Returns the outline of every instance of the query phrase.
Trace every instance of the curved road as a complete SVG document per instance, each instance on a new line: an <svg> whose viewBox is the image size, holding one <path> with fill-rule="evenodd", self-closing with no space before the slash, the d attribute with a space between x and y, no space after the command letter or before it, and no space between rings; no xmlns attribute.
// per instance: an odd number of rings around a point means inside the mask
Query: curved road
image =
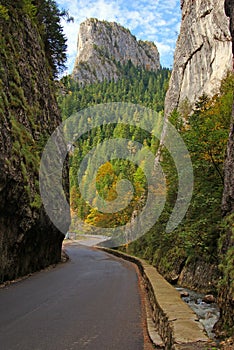
<svg viewBox="0 0 234 350"><path fill-rule="evenodd" d="M138 285L138 278L134 267L129 263L100 251L73 243L65 248L71 259L67 264L60 264L55 268L37 273L25 280L0 289L0 350L6 350L130 350L144 350L144 343L142 325L142 311Z"/></svg>

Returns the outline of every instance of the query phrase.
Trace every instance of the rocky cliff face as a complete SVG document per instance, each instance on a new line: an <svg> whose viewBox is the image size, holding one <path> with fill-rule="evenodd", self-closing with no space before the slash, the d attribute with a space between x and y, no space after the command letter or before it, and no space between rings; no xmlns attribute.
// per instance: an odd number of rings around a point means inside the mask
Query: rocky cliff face
<svg viewBox="0 0 234 350"><path fill-rule="evenodd" d="M46 58L43 43L35 23L25 11L12 2L8 2L6 6L0 8L0 128L0 283L42 268L59 261L61 256L61 244L64 236L54 227L45 213L40 199L38 178L40 155L46 140L60 122L60 118L55 96L55 90L50 67ZM65 181L65 188L68 189L66 171L64 171Z"/></svg>
<svg viewBox="0 0 234 350"><path fill-rule="evenodd" d="M230 24L229 26L232 39L232 47L233 61L234 59L234 5L233 0L225 0L225 13L230 19ZM234 65L233 68L234 70Z"/></svg>
<svg viewBox="0 0 234 350"><path fill-rule="evenodd" d="M197 99L204 93L212 96L217 92L220 86L220 82L230 68L232 60L231 39L229 28L229 21L224 12L224 2L219 0L181 0L182 18L181 28L175 51L173 71L165 102L165 114L168 115L185 101L189 100L192 107Z"/></svg>
<svg viewBox="0 0 234 350"><path fill-rule="evenodd" d="M116 81L121 75L119 65L124 65L130 60L135 66L139 66L149 70L155 71L160 68L159 54L157 48L153 42L141 41L137 41L135 37L128 30L114 22L112 23L95 19L88 19L80 25L78 37L78 52L72 76L83 84L106 80L110 80L114 79Z"/></svg>
<svg viewBox="0 0 234 350"><path fill-rule="evenodd" d="M222 207L224 215L226 215L234 212L234 104L233 108L231 120L231 125L229 137L229 141L227 149L227 156L225 166L225 184L223 196L223 200ZM232 36L232 40L233 46L232 45L233 59L234 57L234 4L233 0L225 0L225 10L226 14L230 17L230 31Z"/></svg>
<svg viewBox="0 0 234 350"><path fill-rule="evenodd" d="M222 331L225 330L227 334L234 335L234 278L233 280L234 272L234 257L233 253L234 245L234 228L233 224L234 218L234 103L233 105L231 120L231 124L225 164L224 171L225 178L224 181L224 188L222 204L223 215L225 216L225 230L220 240L220 257L223 276L223 282L220 289L219 302L221 309L221 316L217 328ZM230 31L232 36L233 48L232 46L233 58L234 58L234 0L225 0L225 11L227 16L230 17Z"/></svg>

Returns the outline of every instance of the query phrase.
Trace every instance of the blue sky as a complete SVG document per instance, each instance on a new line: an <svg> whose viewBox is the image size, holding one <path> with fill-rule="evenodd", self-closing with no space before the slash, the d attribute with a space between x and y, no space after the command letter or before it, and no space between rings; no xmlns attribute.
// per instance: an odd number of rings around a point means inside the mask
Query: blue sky
<svg viewBox="0 0 234 350"><path fill-rule="evenodd" d="M67 64L68 68L67 73L71 73L77 52L77 40L79 24L89 17L97 18L100 20L114 21L129 29L138 39L154 41L157 46L160 54L161 66L171 68L173 63L173 54L176 41L179 32L181 19L180 0L151 0L147 1L141 0L132 1L118 0L57 0L56 2L61 9L65 9L69 11L70 15L74 17L74 23L67 23L63 20L64 32L68 40L68 59Z"/></svg>

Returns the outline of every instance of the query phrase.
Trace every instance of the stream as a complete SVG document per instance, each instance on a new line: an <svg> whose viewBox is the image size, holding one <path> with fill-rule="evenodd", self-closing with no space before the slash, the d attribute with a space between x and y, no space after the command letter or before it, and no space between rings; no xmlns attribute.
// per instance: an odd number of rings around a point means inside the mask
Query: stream
<svg viewBox="0 0 234 350"><path fill-rule="evenodd" d="M185 288L177 287L175 288L180 292L186 292L190 295L182 298L191 308L197 315L199 319L199 320L203 325L209 337L212 339L215 337L215 333L213 332L213 328L216 322L218 321L220 313L219 314L219 309L216 303L213 303L209 304L205 302L201 301L205 295Z"/></svg>

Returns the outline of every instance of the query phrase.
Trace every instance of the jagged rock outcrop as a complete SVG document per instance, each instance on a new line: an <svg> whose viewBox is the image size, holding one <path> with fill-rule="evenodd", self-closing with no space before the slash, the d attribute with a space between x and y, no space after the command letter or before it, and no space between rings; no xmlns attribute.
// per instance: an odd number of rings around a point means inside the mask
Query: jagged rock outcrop
<svg viewBox="0 0 234 350"><path fill-rule="evenodd" d="M56 100L54 84L50 67L46 58L43 42L35 22L20 4L8 1L5 7L1 5L0 12L0 148L0 283L6 280L10 280L40 269L59 261L61 256L61 246L64 235L51 223L42 206L39 190L39 175L40 155L49 136L61 121ZM65 168L64 173L64 187L68 193L68 176ZM69 221L63 225L69 225Z"/></svg>
<svg viewBox="0 0 234 350"><path fill-rule="evenodd" d="M204 93L212 97L217 92L220 86L220 82L230 68L232 60L231 43L231 38L229 28L229 21L224 12L224 1L216 0L181 0L182 18L180 33L177 42L174 58L174 65L169 87L166 97L165 104L165 115L168 116L174 109L179 107L186 100L192 107L197 99Z"/></svg>
<svg viewBox="0 0 234 350"><path fill-rule="evenodd" d="M113 79L116 81L121 75L120 65L124 65L130 60L135 66L139 66L149 70L156 71L160 68L159 52L153 42L143 41L137 41L135 37L125 28L114 22L101 21L91 18L93 19L88 19L80 25L78 37L78 52L72 76L80 82L84 84Z"/></svg>

